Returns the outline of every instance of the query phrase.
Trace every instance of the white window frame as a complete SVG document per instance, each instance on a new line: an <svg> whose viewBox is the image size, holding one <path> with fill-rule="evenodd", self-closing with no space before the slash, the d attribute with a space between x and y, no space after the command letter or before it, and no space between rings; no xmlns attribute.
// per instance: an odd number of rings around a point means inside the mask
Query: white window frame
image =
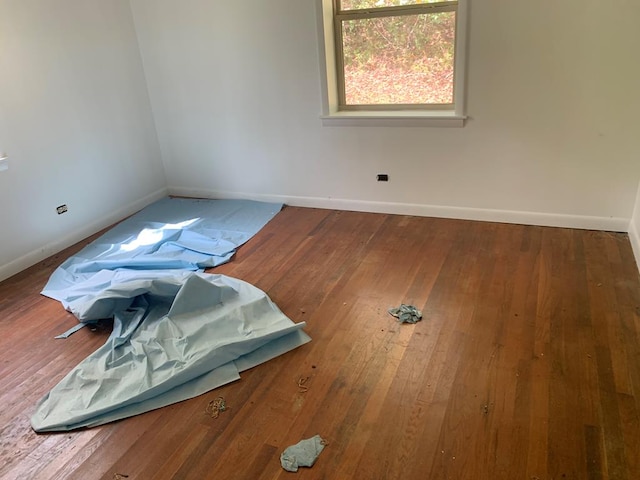
<svg viewBox="0 0 640 480"><path fill-rule="evenodd" d="M391 109L387 106L383 106L378 110L341 110L339 106L336 36L334 30L334 0L317 0L318 24L320 34L319 45L322 97L322 121L324 126L416 126L463 127L465 122L466 59L467 41L467 22L468 0L458 0L456 22L453 105L447 109Z"/></svg>

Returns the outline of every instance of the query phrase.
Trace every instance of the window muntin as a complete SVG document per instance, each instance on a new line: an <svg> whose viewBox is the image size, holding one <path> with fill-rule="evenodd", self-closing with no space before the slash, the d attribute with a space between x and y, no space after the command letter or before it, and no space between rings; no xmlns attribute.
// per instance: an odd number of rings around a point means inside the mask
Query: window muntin
<svg viewBox="0 0 640 480"><path fill-rule="evenodd" d="M425 4L434 4L438 3L442 4L451 3L457 3L457 0L337 0L337 11L341 12L345 11L352 10L398 6L405 6Z"/></svg>

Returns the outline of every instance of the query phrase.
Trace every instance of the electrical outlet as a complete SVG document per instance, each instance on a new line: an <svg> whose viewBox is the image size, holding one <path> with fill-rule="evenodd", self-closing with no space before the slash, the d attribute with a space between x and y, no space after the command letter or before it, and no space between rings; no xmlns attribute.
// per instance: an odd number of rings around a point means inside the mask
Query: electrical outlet
<svg viewBox="0 0 640 480"><path fill-rule="evenodd" d="M389 177L388 174L378 174L377 177L377 181L380 182L387 182L389 181Z"/></svg>
<svg viewBox="0 0 640 480"><path fill-rule="evenodd" d="M64 204L57 207L56 210L59 215L67 212L68 210L68 208L66 204Z"/></svg>

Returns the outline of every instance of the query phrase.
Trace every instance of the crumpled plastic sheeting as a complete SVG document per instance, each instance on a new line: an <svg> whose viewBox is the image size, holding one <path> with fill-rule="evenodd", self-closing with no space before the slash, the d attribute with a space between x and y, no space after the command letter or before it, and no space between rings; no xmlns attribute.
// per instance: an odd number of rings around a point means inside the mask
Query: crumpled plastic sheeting
<svg viewBox="0 0 640 480"><path fill-rule="evenodd" d="M318 435L308 439L302 440L296 444L288 447L281 455L281 465L284 470L291 472L297 472L299 467L312 467L325 446L325 441Z"/></svg>
<svg viewBox="0 0 640 480"><path fill-rule="evenodd" d="M126 282L96 295L97 313L85 314L90 318L111 313L114 317L113 332L105 344L76 367L38 403L30 424L36 432L73 430L82 427L89 427L128 417L196 396L239 378L239 373L308 342L310 338L302 330L304 323L295 324L283 314L264 292L246 282L221 275L190 272L182 272L172 276ZM85 312L94 312L89 306Z"/></svg>
<svg viewBox="0 0 640 480"><path fill-rule="evenodd" d="M414 324L422 319L422 312L415 307L411 305L402 304L396 308L392 308L388 310L390 314L398 319L400 323L409 323Z"/></svg>
<svg viewBox="0 0 640 480"><path fill-rule="evenodd" d="M281 210L283 204L278 204L241 200L222 200L166 198L152 204L114 227L73 256L56 269L41 293L46 296L61 301L64 307L83 320L72 308L73 303L86 303L87 297L117 284L141 277L146 279L175 274L179 270L195 271L225 263L233 256L235 249L247 241Z"/></svg>

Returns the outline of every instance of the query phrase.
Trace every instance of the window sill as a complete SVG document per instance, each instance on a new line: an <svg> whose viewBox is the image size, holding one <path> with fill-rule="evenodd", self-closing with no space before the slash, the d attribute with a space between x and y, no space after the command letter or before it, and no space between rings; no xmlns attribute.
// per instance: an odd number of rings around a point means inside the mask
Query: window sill
<svg viewBox="0 0 640 480"><path fill-rule="evenodd" d="M376 112L368 111L340 111L321 116L323 126L361 126L386 127L464 127L466 116L458 115L454 112L436 111L380 111Z"/></svg>

